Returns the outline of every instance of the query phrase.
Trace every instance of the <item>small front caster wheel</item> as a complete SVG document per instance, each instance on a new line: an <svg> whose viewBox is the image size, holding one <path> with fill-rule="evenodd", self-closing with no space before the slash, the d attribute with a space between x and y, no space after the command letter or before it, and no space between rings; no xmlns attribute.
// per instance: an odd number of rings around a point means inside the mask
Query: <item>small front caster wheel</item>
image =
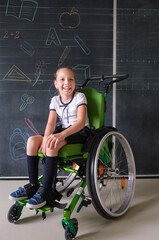
<svg viewBox="0 0 159 240"><path fill-rule="evenodd" d="M15 222L20 218L23 207L21 204L17 203L13 204L15 205L12 205L8 212L8 220L10 223L14 223Z"/></svg>
<svg viewBox="0 0 159 240"><path fill-rule="evenodd" d="M78 223L77 219L74 218L69 221L71 221L70 224L66 225L65 230L65 238L66 240L70 240L74 239L75 235L76 236L78 229Z"/></svg>

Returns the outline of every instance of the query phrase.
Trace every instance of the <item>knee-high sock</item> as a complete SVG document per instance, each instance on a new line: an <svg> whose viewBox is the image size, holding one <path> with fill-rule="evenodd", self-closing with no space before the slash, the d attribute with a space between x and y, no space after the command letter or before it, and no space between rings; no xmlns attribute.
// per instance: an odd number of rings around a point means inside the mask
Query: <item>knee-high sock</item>
<svg viewBox="0 0 159 240"><path fill-rule="evenodd" d="M30 184L31 183L35 185L38 185L38 163L39 161L38 156L28 156L27 154L27 160L28 172Z"/></svg>
<svg viewBox="0 0 159 240"><path fill-rule="evenodd" d="M55 180L57 172L57 163L58 159L57 155L56 157L50 157L46 156L44 170L43 183L43 187L46 189L52 189L52 187L54 191L55 185Z"/></svg>

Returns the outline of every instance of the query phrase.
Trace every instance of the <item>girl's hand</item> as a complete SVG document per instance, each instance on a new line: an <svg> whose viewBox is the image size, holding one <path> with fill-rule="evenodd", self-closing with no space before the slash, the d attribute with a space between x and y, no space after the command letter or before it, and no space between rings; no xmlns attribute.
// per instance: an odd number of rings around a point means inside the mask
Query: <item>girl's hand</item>
<svg viewBox="0 0 159 240"><path fill-rule="evenodd" d="M55 134L51 134L47 139L46 144L47 148L54 149L52 148L56 148L58 143L64 140L64 137L62 133L59 133Z"/></svg>

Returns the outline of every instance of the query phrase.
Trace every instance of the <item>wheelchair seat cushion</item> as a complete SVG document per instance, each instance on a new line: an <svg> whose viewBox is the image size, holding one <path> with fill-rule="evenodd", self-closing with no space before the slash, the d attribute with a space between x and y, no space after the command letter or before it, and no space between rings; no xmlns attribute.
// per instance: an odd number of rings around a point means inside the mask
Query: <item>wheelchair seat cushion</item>
<svg viewBox="0 0 159 240"><path fill-rule="evenodd" d="M58 153L59 158L65 158L74 157L78 156L83 155L83 144L69 144L65 145L61 150L60 148L59 155Z"/></svg>

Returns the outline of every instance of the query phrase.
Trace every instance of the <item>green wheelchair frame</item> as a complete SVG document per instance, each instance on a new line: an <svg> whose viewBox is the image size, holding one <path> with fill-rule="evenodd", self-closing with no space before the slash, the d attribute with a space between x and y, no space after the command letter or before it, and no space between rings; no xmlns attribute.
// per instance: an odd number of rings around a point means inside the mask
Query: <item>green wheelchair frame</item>
<svg viewBox="0 0 159 240"><path fill-rule="evenodd" d="M59 152L59 163L58 168L59 172L63 171L68 172L68 176L65 176L67 182L59 181L61 179L57 177L57 191L62 192L66 191L69 197L75 189L68 187L78 175L80 180L80 185L69 206L65 209L65 204L61 204L62 208L64 208L63 213L62 225L65 230L65 240L71 240L77 235L78 227L78 222L76 218L70 218L79 200L81 200L77 209L79 213L83 206L87 207L91 202L99 214L105 218L115 218L119 217L125 213L129 207L134 194L136 173L133 154L129 144L123 135L118 132L115 128L105 126L106 101L110 86L115 83L128 77L124 75L114 75L106 77L102 76L102 78L94 78L86 80L82 87L86 85L89 80L98 80L103 81L108 78L116 78L105 85L105 94L98 93L94 88L82 88L78 91L82 92L86 95L88 104L88 114L90 125L92 128L92 135L86 150L84 150L84 144L69 144L63 147ZM8 218L9 222L15 222L20 218L23 207L24 207L29 199L21 201L16 201L15 203L10 209L8 213ZM46 205L45 206L36 210L37 213L41 211L43 219L46 217L45 211L53 211L53 207ZM87 185L89 197L85 197L85 189ZM38 180L41 185L42 183L43 179L42 175ZM39 152L39 158L45 158L43 154Z"/></svg>

